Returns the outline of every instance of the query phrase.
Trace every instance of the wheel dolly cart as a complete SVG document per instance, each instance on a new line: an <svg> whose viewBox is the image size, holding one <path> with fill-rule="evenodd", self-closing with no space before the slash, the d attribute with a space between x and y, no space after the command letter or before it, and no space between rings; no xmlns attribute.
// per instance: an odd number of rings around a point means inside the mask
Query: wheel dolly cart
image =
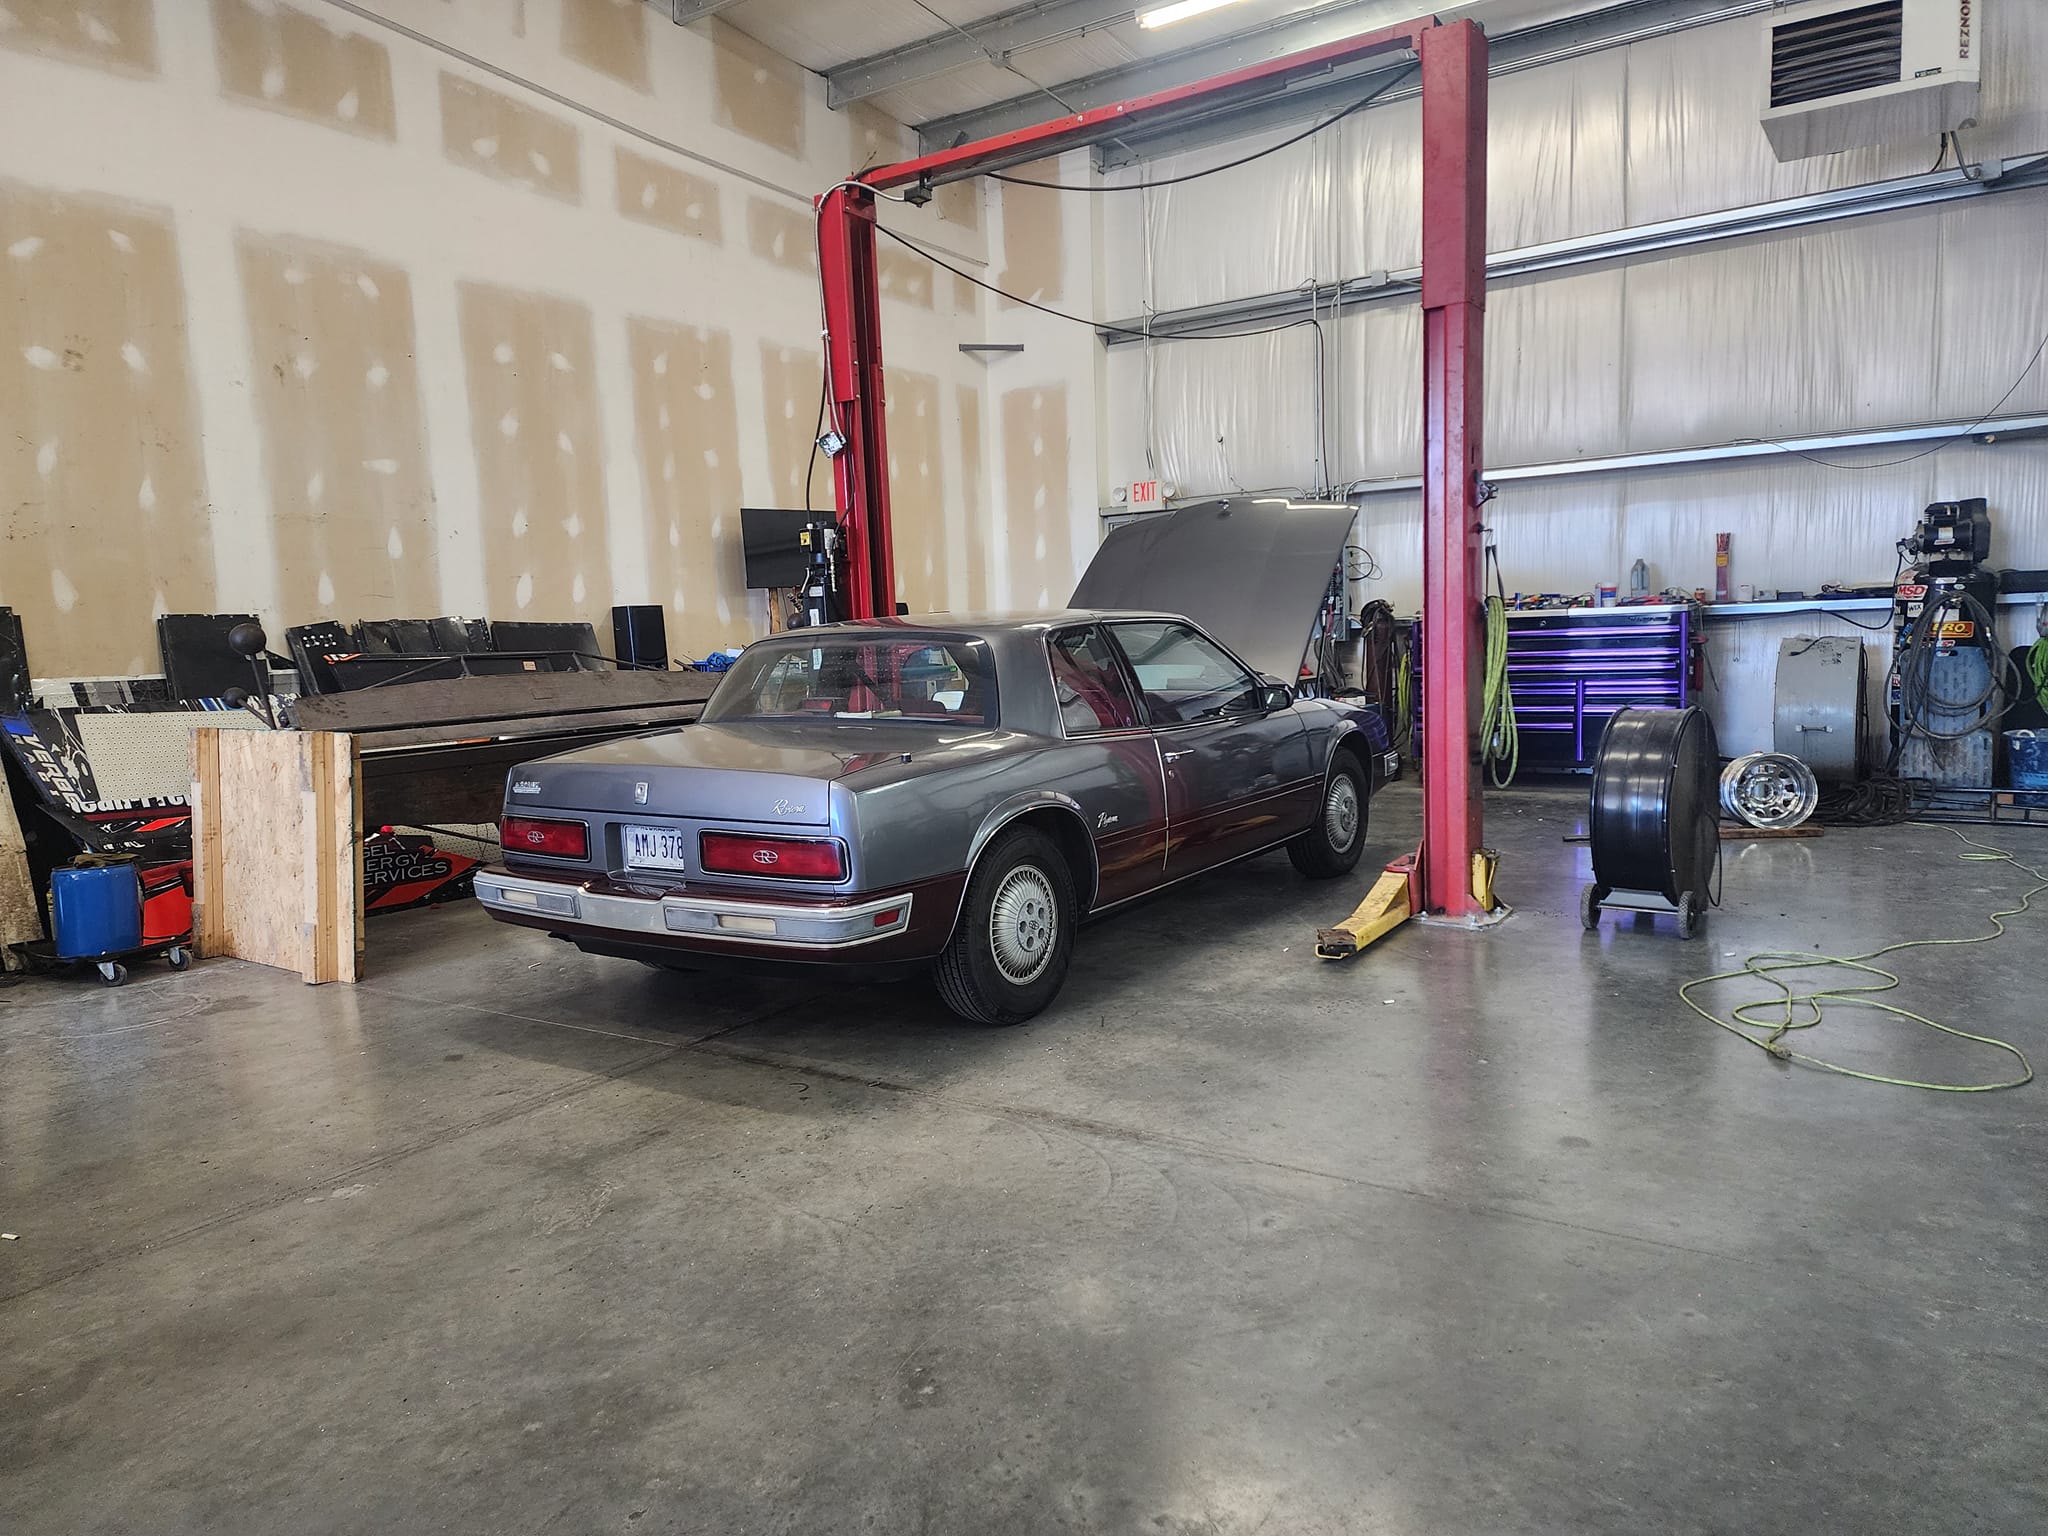
<svg viewBox="0 0 2048 1536"><path fill-rule="evenodd" d="M41 940L9 946L20 962L22 970L29 974L59 974L90 965L96 972L104 986L122 986L129 978L129 965L162 957L174 973L188 970L192 962L192 937L189 932L174 938L145 943L137 947L96 954L60 956L53 941Z"/></svg>
<svg viewBox="0 0 2048 1536"><path fill-rule="evenodd" d="M188 969L192 956L189 901L180 901L164 927L180 926L180 931L150 935L145 877L134 858L88 855L52 871L50 893L52 939L11 945L24 970L32 974L52 974L90 965L105 986L120 986L128 980L130 963L163 957L174 972ZM183 866L167 866L160 872L172 882L157 893L175 895L184 885Z"/></svg>

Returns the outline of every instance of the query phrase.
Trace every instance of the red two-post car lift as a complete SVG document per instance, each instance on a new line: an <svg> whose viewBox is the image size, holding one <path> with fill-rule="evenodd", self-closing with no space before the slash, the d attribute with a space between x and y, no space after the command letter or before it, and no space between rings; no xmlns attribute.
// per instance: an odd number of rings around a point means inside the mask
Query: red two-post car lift
<svg viewBox="0 0 2048 1536"><path fill-rule="evenodd" d="M1472 870L1483 829L1474 746L1481 654L1481 454L1486 194L1487 44L1477 23L1426 17L1191 84L862 173L819 199L820 245L829 389L845 446L832 462L849 575L848 610L854 618L895 612L876 252L876 193L925 188L1028 162L1112 137L1120 127L1166 122L1234 98L1259 96L1373 58L1412 53L1420 62L1423 166L1422 264L1424 433L1424 838L1418 867L1420 909L1456 920L1481 916Z"/></svg>

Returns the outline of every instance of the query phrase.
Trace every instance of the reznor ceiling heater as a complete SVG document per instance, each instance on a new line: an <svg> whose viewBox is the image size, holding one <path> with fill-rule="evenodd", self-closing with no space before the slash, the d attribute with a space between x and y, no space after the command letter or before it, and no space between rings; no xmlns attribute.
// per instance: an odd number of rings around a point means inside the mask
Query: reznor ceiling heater
<svg viewBox="0 0 2048 1536"><path fill-rule="evenodd" d="M1980 89L1983 9L1992 0L1807 0L1772 12L1764 27L1768 91L1762 126L1780 162L1861 147L1931 139L1974 123Z"/></svg>

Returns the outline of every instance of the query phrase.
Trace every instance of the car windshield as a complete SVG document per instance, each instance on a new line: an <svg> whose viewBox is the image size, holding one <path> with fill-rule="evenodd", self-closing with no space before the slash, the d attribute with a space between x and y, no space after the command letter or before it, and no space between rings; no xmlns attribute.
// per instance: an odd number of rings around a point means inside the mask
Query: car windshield
<svg viewBox="0 0 2048 1536"><path fill-rule="evenodd" d="M747 648L715 692L701 719L706 722L745 720L859 720L924 721L991 726L996 723L996 692L993 660L984 642L960 638L864 638L836 634L811 640L770 641Z"/></svg>

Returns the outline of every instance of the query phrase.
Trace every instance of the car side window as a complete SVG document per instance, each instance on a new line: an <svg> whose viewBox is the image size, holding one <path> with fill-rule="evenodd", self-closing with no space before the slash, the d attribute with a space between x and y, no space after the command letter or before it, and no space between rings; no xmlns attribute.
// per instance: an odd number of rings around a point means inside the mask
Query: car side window
<svg viewBox="0 0 2048 1536"><path fill-rule="evenodd" d="M1113 631L1137 677L1152 725L1163 726L1259 709L1261 681L1212 642L1185 624L1163 621L1133 621L1113 625Z"/></svg>
<svg viewBox="0 0 2048 1536"><path fill-rule="evenodd" d="M1048 641L1048 655L1063 727L1069 737L1135 727L1139 723L1136 705L1125 676L1117 662L1113 648L1099 630L1091 628L1060 632Z"/></svg>

